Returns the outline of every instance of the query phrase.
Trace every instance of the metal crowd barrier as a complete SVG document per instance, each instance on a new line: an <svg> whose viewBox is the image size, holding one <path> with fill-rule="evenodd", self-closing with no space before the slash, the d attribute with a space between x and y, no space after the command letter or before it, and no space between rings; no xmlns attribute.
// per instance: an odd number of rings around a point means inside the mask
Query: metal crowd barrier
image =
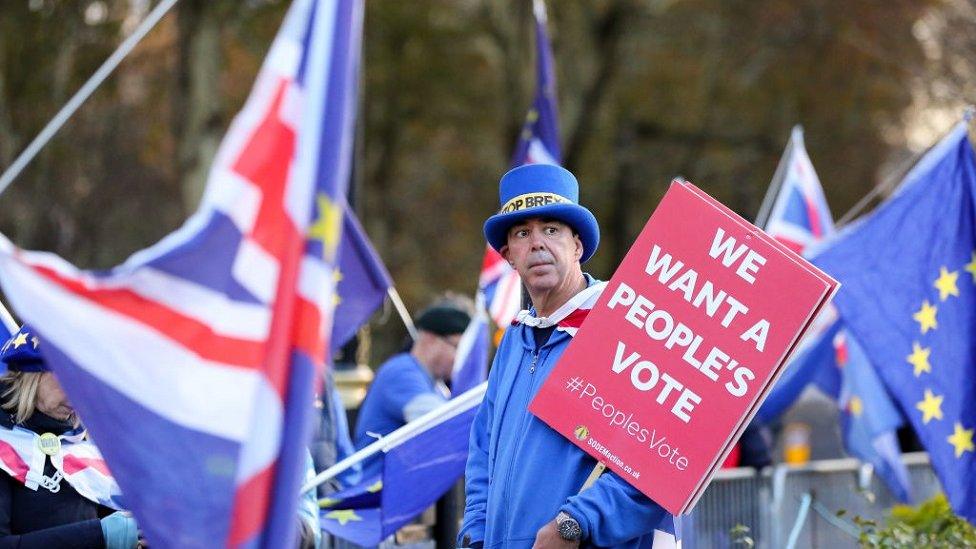
<svg viewBox="0 0 976 549"><path fill-rule="evenodd" d="M884 520L887 510L898 502L870 467L852 458L811 462L801 466L779 465L759 472L746 468L720 470L683 527L685 549L704 549L748 546L735 544L736 536L749 536L757 548L821 548L838 549L857 546L857 530L852 521L853 517L876 520ZM942 489L930 466L927 453L912 453L903 455L909 473L915 503L922 502ZM740 535L732 531L738 526L744 526ZM836 516L843 509L844 515Z"/></svg>
<svg viewBox="0 0 976 549"><path fill-rule="evenodd" d="M801 466L780 465L758 472L750 468L723 469L718 472L691 515L683 520L682 549L705 549L748 548L747 544L737 543L733 529L742 525L742 536L749 536L756 549L803 549L812 548L843 549L857 546L857 531L852 521L854 516L874 520L884 520L887 511L898 502L870 466L853 459L818 460ZM932 470L926 453L903 454L910 477L914 500L918 504L942 490ZM434 540L410 543L383 542L379 549L434 549ZM360 549L355 545L337 540L326 546L335 549ZM463 497L458 497L458 518L463 511ZM846 511L841 517L835 516L839 510Z"/></svg>

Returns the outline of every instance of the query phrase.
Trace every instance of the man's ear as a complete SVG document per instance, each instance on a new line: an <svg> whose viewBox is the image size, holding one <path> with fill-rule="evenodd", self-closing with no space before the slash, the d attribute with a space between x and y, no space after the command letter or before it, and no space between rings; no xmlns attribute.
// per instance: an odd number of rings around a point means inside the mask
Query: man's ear
<svg viewBox="0 0 976 549"><path fill-rule="evenodd" d="M507 262L512 263L511 259L509 257L509 246L506 244L501 247L498 251L499 253Z"/></svg>
<svg viewBox="0 0 976 549"><path fill-rule="evenodd" d="M574 234L574 240L576 245L575 254L575 260L579 261L583 254L583 245L581 240L578 234Z"/></svg>

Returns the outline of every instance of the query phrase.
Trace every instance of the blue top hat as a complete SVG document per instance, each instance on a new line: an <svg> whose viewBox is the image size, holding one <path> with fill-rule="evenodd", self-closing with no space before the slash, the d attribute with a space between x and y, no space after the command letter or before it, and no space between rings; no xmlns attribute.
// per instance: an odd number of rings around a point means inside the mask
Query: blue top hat
<svg viewBox="0 0 976 549"><path fill-rule="evenodd" d="M4 363L9 370L27 372L44 372L49 370L39 351L39 339L31 327L25 324L11 338L6 341L0 351L0 362Z"/></svg>
<svg viewBox="0 0 976 549"><path fill-rule="evenodd" d="M499 185L500 211L484 223L484 234L489 244L497 251L507 244L507 232L515 224L528 218L550 218L564 222L577 232L583 245L583 251L580 262L585 262L593 255L599 245L599 226L593 214L587 209L579 205L579 189L577 180L568 170L552 164L528 164L510 170L501 179Z"/></svg>

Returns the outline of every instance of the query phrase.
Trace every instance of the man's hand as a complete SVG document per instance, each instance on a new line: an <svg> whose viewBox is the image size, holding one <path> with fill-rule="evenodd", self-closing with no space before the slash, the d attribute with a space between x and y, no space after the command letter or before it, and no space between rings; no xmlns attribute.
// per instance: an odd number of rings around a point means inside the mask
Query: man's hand
<svg viewBox="0 0 976 549"><path fill-rule="evenodd" d="M533 549L575 549L579 547L579 541L567 541L561 537L558 532L556 521L554 520L544 525L537 533Z"/></svg>

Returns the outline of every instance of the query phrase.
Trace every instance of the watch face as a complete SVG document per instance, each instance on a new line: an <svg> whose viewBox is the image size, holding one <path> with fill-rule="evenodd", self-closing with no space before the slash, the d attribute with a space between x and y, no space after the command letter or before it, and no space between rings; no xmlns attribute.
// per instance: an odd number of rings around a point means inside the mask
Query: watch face
<svg viewBox="0 0 976 549"><path fill-rule="evenodd" d="M558 531L561 538L572 541L577 541L581 539L581 528L579 524L575 519L570 518L560 522L558 525Z"/></svg>

